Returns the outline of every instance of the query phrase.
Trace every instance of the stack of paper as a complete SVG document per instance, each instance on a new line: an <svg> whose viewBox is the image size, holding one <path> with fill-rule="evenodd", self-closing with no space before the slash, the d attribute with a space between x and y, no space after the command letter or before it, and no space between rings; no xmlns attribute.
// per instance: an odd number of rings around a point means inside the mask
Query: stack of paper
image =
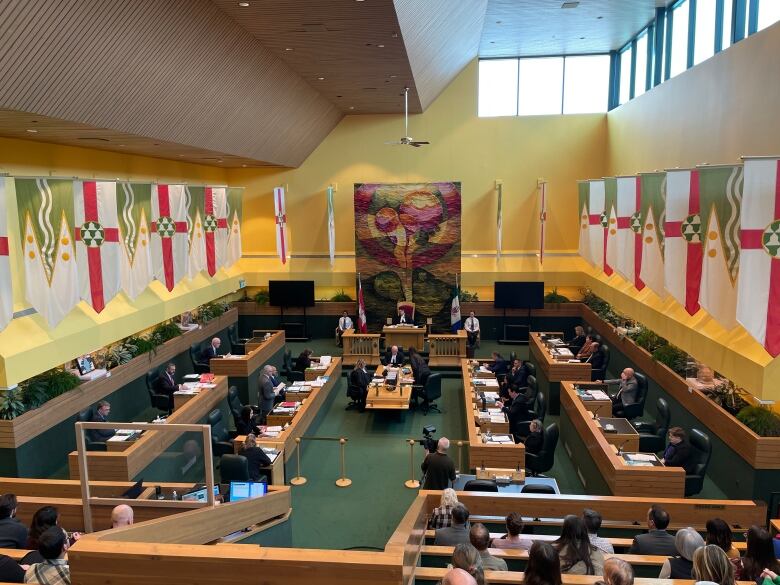
<svg viewBox="0 0 780 585"><path fill-rule="evenodd" d="M635 461L654 462L656 458L653 454L641 453L633 453L629 454L625 454L625 458Z"/></svg>
<svg viewBox="0 0 780 585"><path fill-rule="evenodd" d="M489 443L506 444L514 444L514 441L512 437L508 435L492 435L488 440Z"/></svg>
<svg viewBox="0 0 780 585"><path fill-rule="evenodd" d="M604 392L601 390L591 390L586 393L589 395L595 400L608 400L610 399L608 395Z"/></svg>
<svg viewBox="0 0 780 585"><path fill-rule="evenodd" d="M328 356L321 356L319 360L320 364L325 367L329 366L332 360L332 356L326 355Z"/></svg>

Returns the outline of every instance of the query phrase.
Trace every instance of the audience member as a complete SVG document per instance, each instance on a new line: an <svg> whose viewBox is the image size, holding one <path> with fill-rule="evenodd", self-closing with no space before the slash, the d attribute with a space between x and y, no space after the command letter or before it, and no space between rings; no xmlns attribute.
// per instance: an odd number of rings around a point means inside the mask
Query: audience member
<svg viewBox="0 0 780 585"><path fill-rule="evenodd" d="M687 473L692 472L694 462L691 459L691 452L686 433L681 427L671 427L668 432L669 443L665 450L661 460L664 465L668 467L683 467Z"/></svg>
<svg viewBox="0 0 780 585"><path fill-rule="evenodd" d="M345 331L353 328L353 322L349 316L347 311L343 311L342 315L340 319L336 328L336 335L339 348L342 346L342 337Z"/></svg>
<svg viewBox="0 0 780 585"><path fill-rule="evenodd" d="M128 505L122 504L115 507L111 512L112 528L119 528L131 525L134 523L134 514L133 509Z"/></svg>
<svg viewBox="0 0 780 585"><path fill-rule="evenodd" d="M609 554L614 554L614 546L606 539L598 536L598 530L600 529L602 522L602 517L600 513L591 509L584 509L582 515L588 534L589 539L591 544L603 552Z"/></svg>
<svg viewBox="0 0 780 585"><path fill-rule="evenodd" d="M303 372L310 367L312 362L311 357L313 355L313 351L309 348L305 348L299 355L296 359L295 368L296 371Z"/></svg>
<svg viewBox="0 0 780 585"><path fill-rule="evenodd" d="M33 564L27 569L24 578L24 583L36 583L40 585L70 585L70 573L66 555L68 547L68 540L65 532L61 527L54 526L49 528L40 535L38 549L45 561Z"/></svg>
<svg viewBox="0 0 780 585"><path fill-rule="evenodd" d="M0 548L9 548L24 549L27 543L28 535L27 527L16 518L17 506L17 497L13 494L9 493L0 496Z"/></svg>
<svg viewBox="0 0 780 585"><path fill-rule="evenodd" d="M619 379L604 380L605 384L610 385L619 384L619 390L612 398L612 415L618 417L622 417L627 406L634 404L638 401L639 397L638 381L635 376L635 371L631 368L624 368Z"/></svg>
<svg viewBox="0 0 780 585"><path fill-rule="evenodd" d="M634 574L633 569L630 564L622 559L611 557L606 560L604 566L604 576L602 581L597 581L595 585L633 585L634 581Z"/></svg>
<svg viewBox="0 0 780 585"><path fill-rule="evenodd" d="M574 330L576 335L568 342L568 346L571 352L576 355L578 354L585 344L586 338L584 329L581 325L577 325Z"/></svg>
<svg viewBox="0 0 780 585"><path fill-rule="evenodd" d="M667 559L662 566L659 576L662 579L691 579L692 563L693 555L696 550L704 546L704 541L697 531L690 527L678 530L674 538L677 554Z"/></svg>
<svg viewBox="0 0 780 585"><path fill-rule="evenodd" d="M567 515L564 520L560 537L553 543L560 556L561 572L567 574L592 575L603 575L604 554L590 543L587 530L584 522L581 518L574 515Z"/></svg>
<svg viewBox="0 0 780 585"><path fill-rule="evenodd" d="M764 580L760 585L780 585L780 576L775 572L765 568L760 577Z"/></svg>
<svg viewBox="0 0 780 585"><path fill-rule="evenodd" d="M756 525L752 525L746 534L746 549L745 553L737 567L737 579L744 581L754 581L758 579L763 571L767 569L776 573L780 573L780 564L774 554L774 549L771 536L765 528Z"/></svg>
<svg viewBox="0 0 780 585"><path fill-rule="evenodd" d="M523 440L526 453L537 454L543 449L544 443L544 439L542 423L540 419L533 419L529 425L529 434Z"/></svg>
<svg viewBox="0 0 780 585"><path fill-rule="evenodd" d="M535 541L530 549L528 561L524 575L523 585L562 585L561 566L558 552L554 546L549 543L542 541Z"/></svg>
<svg viewBox="0 0 780 585"><path fill-rule="evenodd" d="M726 522L719 518L714 518L706 521L706 530L707 532L705 541L707 545L713 544L721 547L726 554L731 559L740 559L740 552L732 545L732 533L730 528Z"/></svg>
<svg viewBox="0 0 780 585"><path fill-rule="evenodd" d="M452 559L452 564L454 568L463 570L471 576L475 580L478 585L485 585L484 568L482 562L482 558L474 546L468 543L460 543L455 546Z"/></svg>
<svg viewBox="0 0 780 585"><path fill-rule="evenodd" d="M421 469L424 474L424 478L422 484L422 489L435 490L441 490L451 487L449 482L454 482L456 478L456 474L454 462L447 453L451 442L445 437L441 437L437 443L437 451L433 453L428 453L423 461L421 465Z"/></svg>
<svg viewBox="0 0 780 585"><path fill-rule="evenodd" d="M490 533L483 523L476 523L471 526L469 533L470 542L477 550L481 558L483 566L485 570L495 570L504 571L508 570L506 562L503 559L495 557L489 554L488 549L490 542Z"/></svg>
<svg viewBox="0 0 780 585"><path fill-rule="evenodd" d="M666 531L670 521L669 515L661 506L656 504L649 509L647 518L648 532L635 537L629 551L630 554L671 556L677 554L677 550L675 547L675 537Z"/></svg>
<svg viewBox="0 0 780 585"><path fill-rule="evenodd" d="M371 376L366 369L365 359L359 358L349 376L349 382L351 389L351 397L357 404L358 412L365 412L366 400Z"/></svg>
<svg viewBox="0 0 780 585"><path fill-rule="evenodd" d="M445 528L452 525L452 509L459 503L455 489L447 488L442 491L442 494L439 507L434 508L433 512L429 521L428 527L431 529Z"/></svg>
<svg viewBox="0 0 780 585"><path fill-rule="evenodd" d="M713 583L719 585L735 585L735 574L733 565L722 548L715 544L710 544L697 549L693 555L692 578L698 583Z"/></svg>
<svg viewBox="0 0 780 585"><path fill-rule="evenodd" d="M529 550L533 541L529 538L525 537L521 534L524 525L521 514L513 512L506 516L506 521L507 534L500 538L494 539L491 544L492 548L505 549L512 549Z"/></svg>
<svg viewBox="0 0 780 585"><path fill-rule="evenodd" d="M459 568L452 568L446 572L441 583L443 585L478 585L478 583L474 577L464 570Z"/></svg>
<svg viewBox="0 0 780 585"><path fill-rule="evenodd" d="M16 560L6 555L0 555L0 582L7 583L24 583L25 570Z"/></svg>
<svg viewBox="0 0 780 585"><path fill-rule="evenodd" d="M27 540L26 548L32 550L38 550L38 539L41 534L50 527L59 525L59 513L56 507L50 506L45 506L38 509L33 516L30 527Z"/></svg>
<svg viewBox="0 0 780 585"><path fill-rule="evenodd" d="M219 337L214 337L211 341L209 345L205 347L201 353L200 358L201 362L208 364L211 359L216 358L219 354L219 349L221 345L221 341Z"/></svg>
<svg viewBox="0 0 780 585"><path fill-rule="evenodd" d="M108 422L108 417L110 413L111 407L110 403L106 400L102 400L97 403L97 407L93 411L91 422L99 422L103 423ZM105 442L114 435L116 431L113 429L88 429L85 434L87 439L92 442Z"/></svg>
<svg viewBox="0 0 780 585"><path fill-rule="evenodd" d="M467 527L467 523L469 515L468 509L463 504L459 503L452 509L452 521L451 526L435 530L434 545L448 546L452 546L463 543L470 545L469 532Z"/></svg>

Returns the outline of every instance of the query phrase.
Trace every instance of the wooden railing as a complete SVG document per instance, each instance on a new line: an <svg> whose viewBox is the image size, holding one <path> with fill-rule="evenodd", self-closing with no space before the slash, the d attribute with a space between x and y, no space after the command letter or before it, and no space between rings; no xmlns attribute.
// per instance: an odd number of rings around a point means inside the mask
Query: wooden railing
<svg viewBox="0 0 780 585"><path fill-rule="evenodd" d="M377 365L380 363L379 352L379 344L380 334L357 333L353 330L348 330L342 335L343 349L343 365L355 365L358 359L364 359L368 365Z"/></svg>
<svg viewBox="0 0 780 585"><path fill-rule="evenodd" d="M456 366L460 365L460 360L467 358L466 349L467 335L464 330L460 330L455 334L432 334L428 336L429 344L429 366Z"/></svg>

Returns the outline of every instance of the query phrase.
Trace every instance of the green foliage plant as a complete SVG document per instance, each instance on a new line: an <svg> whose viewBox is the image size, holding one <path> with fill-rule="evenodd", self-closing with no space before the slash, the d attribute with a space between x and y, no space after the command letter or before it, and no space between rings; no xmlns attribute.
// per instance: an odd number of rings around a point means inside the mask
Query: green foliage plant
<svg viewBox="0 0 780 585"><path fill-rule="evenodd" d="M554 287L551 292L547 293L544 297L544 302L547 303L557 304L570 302L570 299L567 297L558 293L557 288L558 287Z"/></svg>
<svg viewBox="0 0 780 585"><path fill-rule="evenodd" d="M20 390L17 388L7 390L0 399L0 419L5 420L11 420L22 414L25 410L25 406L20 397Z"/></svg>
<svg viewBox="0 0 780 585"><path fill-rule="evenodd" d="M329 300L336 302L351 302L354 300L342 289Z"/></svg>
<svg viewBox="0 0 780 585"><path fill-rule="evenodd" d="M767 408L760 406L746 406L737 413L737 419L748 427L760 436L767 437L780 437L780 416Z"/></svg>

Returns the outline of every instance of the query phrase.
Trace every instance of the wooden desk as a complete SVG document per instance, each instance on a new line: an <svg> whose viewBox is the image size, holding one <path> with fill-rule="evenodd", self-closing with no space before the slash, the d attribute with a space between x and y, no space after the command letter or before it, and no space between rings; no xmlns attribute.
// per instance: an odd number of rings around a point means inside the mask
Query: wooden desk
<svg viewBox="0 0 780 585"><path fill-rule="evenodd" d="M365 360L367 365L377 365L380 363L379 346L380 334L358 333L351 329L344 332L342 336L343 350L342 354L343 364L353 366L361 359Z"/></svg>
<svg viewBox="0 0 780 585"><path fill-rule="evenodd" d="M623 418L610 418L600 417L594 421L601 432L608 442L624 452L631 451L635 452L639 450L639 435L627 419ZM607 432L604 428L608 425L612 425L616 432Z"/></svg>
<svg viewBox="0 0 780 585"><path fill-rule="evenodd" d="M570 381L591 381L591 365L587 363L570 363L566 360L556 360L540 338L540 332L532 332L529 336L529 348L531 361L536 365L536 378L540 391L544 392L548 402L548 410L550 414L556 415L560 414L560 382L565 380Z"/></svg>
<svg viewBox="0 0 780 585"><path fill-rule="evenodd" d="M595 413L600 416L609 416L611 413L612 402L610 398L602 399L583 399L579 392L578 396L586 410ZM581 382L575 386L575 392L578 385L581 390L601 390L606 393L606 385L594 383L590 384Z"/></svg>
<svg viewBox="0 0 780 585"><path fill-rule="evenodd" d="M460 359L466 359L467 355L466 349L467 341L467 335L465 330L458 330L456 334L429 334L428 338L429 346L429 366L433 367L440 366L448 366L457 367L460 363Z"/></svg>
<svg viewBox="0 0 780 585"><path fill-rule="evenodd" d="M325 374L327 368L307 368L304 372L304 381L312 381L316 380L318 376Z"/></svg>
<svg viewBox="0 0 780 585"><path fill-rule="evenodd" d="M385 337L385 346L388 347L395 345L402 347L406 350L410 347L414 347L421 351L424 349L424 341L426 329L422 327L403 326L399 327L384 325L382 332Z"/></svg>
<svg viewBox="0 0 780 585"><path fill-rule="evenodd" d="M391 369L397 372L398 375L394 384L370 384L368 388L368 392L366 400L366 409L373 410L408 410L410 406L412 387L410 383L402 382L403 375L402 368L387 368L383 365L380 365L373 376L382 376L386 369Z"/></svg>
<svg viewBox="0 0 780 585"><path fill-rule="evenodd" d="M666 467L642 467L629 465L619 456L608 438L599 427L598 423L586 409L576 393L571 382L561 382L561 405L560 432L561 440L588 492L593 493L605 493L624 496L656 496L661 493L666 497L684 497L685 472L682 468Z"/></svg>
<svg viewBox="0 0 780 585"><path fill-rule="evenodd" d="M284 463L285 459L283 451L279 453L271 466L262 467L261 469L269 474L269 485L285 485L285 468ZM239 435L232 439L234 447L234 453L240 455L244 443L246 439L246 435ZM262 447L278 448L276 444L268 443L259 437L256 442L257 446Z"/></svg>

